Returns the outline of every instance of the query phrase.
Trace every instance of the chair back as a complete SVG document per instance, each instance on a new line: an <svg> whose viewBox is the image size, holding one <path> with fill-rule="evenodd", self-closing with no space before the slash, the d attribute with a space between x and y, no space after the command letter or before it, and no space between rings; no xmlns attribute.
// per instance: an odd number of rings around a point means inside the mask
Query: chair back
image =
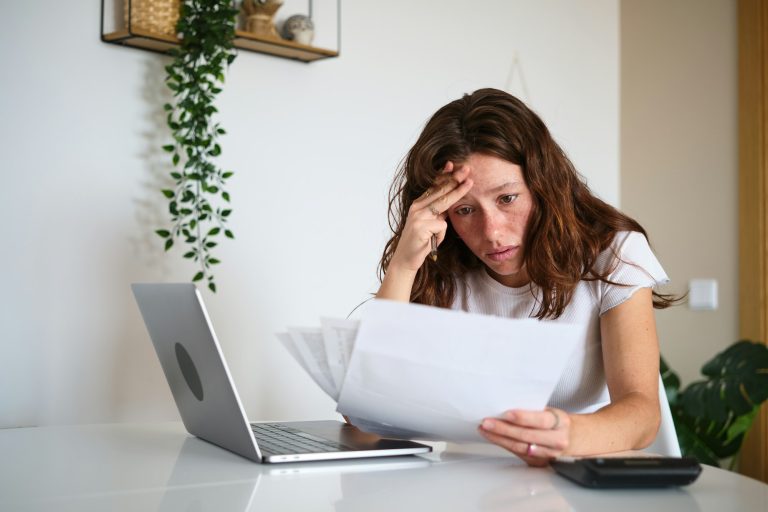
<svg viewBox="0 0 768 512"><path fill-rule="evenodd" d="M670 457L681 457L681 453L677 438L675 426L663 384L660 375L659 380L659 399L661 418L660 426L656 438L652 444L643 450L647 452Z"/></svg>

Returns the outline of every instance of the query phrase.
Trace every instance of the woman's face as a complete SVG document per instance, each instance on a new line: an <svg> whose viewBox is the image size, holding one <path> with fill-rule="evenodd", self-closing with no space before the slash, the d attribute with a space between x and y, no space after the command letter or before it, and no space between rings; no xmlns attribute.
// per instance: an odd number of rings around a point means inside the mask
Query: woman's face
<svg viewBox="0 0 768 512"><path fill-rule="evenodd" d="M470 168L469 177L475 182L469 192L448 210L448 217L455 231L467 246L486 266L491 276L503 285L516 287L525 285L529 280L524 268L523 256L524 250L523 243L533 202L530 191L526 185L521 167L500 158L473 152L464 164Z"/></svg>

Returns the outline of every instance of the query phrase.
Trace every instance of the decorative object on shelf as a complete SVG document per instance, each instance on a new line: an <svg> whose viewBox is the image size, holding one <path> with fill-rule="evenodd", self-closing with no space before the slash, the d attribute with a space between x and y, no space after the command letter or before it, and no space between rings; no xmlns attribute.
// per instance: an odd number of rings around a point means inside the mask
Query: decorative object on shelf
<svg viewBox="0 0 768 512"><path fill-rule="evenodd" d="M310 46L314 37L314 24L310 17L299 14L288 17L283 24L281 33L283 38L287 40L292 40L300 44Z"/></svg>
<svg viewBox="0 0 768 512"><path fill-rule="evenodd" d="M193 281L206 281L209 289L215 293L216 286L211 267L221 261L211 256L211 249L217 246L216 237L222 232L227 238L234 238L233 233L225 226L233 209L214 206L213 201L219 197L228 204L231 197L225 189L226 182L234 173L217 168L213 160L222 153L217 139L226 131L211 118L217 111L214 102L224 80L225 67L232 63L236 56L233 43L237 10L233 9L229 0L184 0L181 6L180 16L176 29L181 38L180 47L170 50L175 60L166 67L166 84L173 93L173 102L165 105L168 125L173 135L174 143L162 147L172 155L172 162L175 168L171 175L175 182L175 188L162 190L169 203L172 226L169 230L160 229L155 232L165 240L165 251L169 250L176 240L183 240L190 248L183 256L200 264L200 270L193 276Z"/></svg>
<svg viewBox="0 0 768 512"><path fill-rule="evenodd" d="M243 0L242 5L243 10L246 16L246 30L261 37L267 37L280 38L277 32L274 22L274 18L276 11L283 5L283 0Z"/></svg>
<svg viewBox="0 0 768 512"><path fill-rule="evenodd" d="M174 36L176 35L176 28L179 18L181 0L124 0L124 23L128 26L152 33Z"/></svg>
<svg viewBox="0 0 768 512"><path fill-rule="evenodd" d="M171 49L179 46L179 40L176 34L174 12L178 12L178 7L182 0L101 0L101 40L106 43L131 47L162 53L169 53ZM324 27L333 33L331 18L326 10L335 4L335 23L336 43L335 49L321 48L301 43L309 36L303 36L297 40L286 40L279 36L272 21L266 24L264 35L236 28L233 44L236 48L264 54L307 62L338 57L340 53L341 43L341 0L318 0L317 3L324 6L323 12ZM244 16L246 7L250 9L257 4L267 4L272 0L231 0L233 10L242 3ZM312 15L316 0L308 0L308 17L313 20L319 19ZM243 25L248 25L245 19Z"/></svg>
<svg viewBox="0 0 768 512"><path fill-rule="evenodd" d="M735 469L744 437L749 430L762 403L768 399L768 345L744 340L740 340L705 363L701 370L706 379L692 383L681 391L679 378L661 358L662 378L671 409L682 454L695 457L701 462L719 467L722 459L732 458L729 469Z"/></svg>

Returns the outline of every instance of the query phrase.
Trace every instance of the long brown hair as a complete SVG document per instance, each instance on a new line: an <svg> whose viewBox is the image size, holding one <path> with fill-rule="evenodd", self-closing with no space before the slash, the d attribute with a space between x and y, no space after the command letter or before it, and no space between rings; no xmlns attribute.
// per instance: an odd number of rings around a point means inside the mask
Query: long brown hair
<svg viewBox="0 0 768 512"><path fill-rule="evenodd" d="M599 273L594 268L598 255L608 248L618 231L636 231L648 236L639 223L593 195L564 152L554 140L541 119L522 102L506 92L489 88L478 90L440 108L428 122L398 171L389 193L389 224L393 234L385 247L379 266L379 278L383 279L404 227L410 205L431 186L448 161L461 165L473 153L492 155L520 166L534 202L526 234L524 261L530 281L542 290L541 303L535 315L539 319L560 317L580 280L598 280L613 284L608 278L611 268ZM439 259L435 262L428 258L417 273L411 295L411 302L449 308L454 299L457 277L483 265L458 237L449 223L445 239L439 248ZM666 308L678 299L653 291L653 303L655 308Z"/></svg>

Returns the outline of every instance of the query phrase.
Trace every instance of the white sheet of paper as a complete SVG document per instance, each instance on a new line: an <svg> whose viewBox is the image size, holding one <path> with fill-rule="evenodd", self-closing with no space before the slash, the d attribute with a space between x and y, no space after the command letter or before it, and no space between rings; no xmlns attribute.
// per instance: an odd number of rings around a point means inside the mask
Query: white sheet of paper
<svg viewBox="0 0 768 512"><path fill-rule="evenodd" d="M330 318L321 318L321 328L326 351L327 360L336 388L340 390L343 384L359 326L359 321L355 320L350 320Z"/></svg>
<svg viewBox="0 0 768 512"><path fill-rule="evenodd" d="M345 381L338 402L337 412L394 429L431 433L430 437L453 441L484 441L476 430L482 418L497 416L512 408L539 410L545 407L571 353L585 334L586 326L531 320L516 320L390 301L377 300L369 304L361 323Z"/></svg>
<svg viewBox="0 0 768 512"><path fill-rule="evenodd" d="M322 332L320 328L289 328L288 333L293 342L295 351L288 350L296 357L295 352L300 356L298 359L300 363L322 390L332 398L338 400L340 388L335 386L328 363Z"/></svg>

